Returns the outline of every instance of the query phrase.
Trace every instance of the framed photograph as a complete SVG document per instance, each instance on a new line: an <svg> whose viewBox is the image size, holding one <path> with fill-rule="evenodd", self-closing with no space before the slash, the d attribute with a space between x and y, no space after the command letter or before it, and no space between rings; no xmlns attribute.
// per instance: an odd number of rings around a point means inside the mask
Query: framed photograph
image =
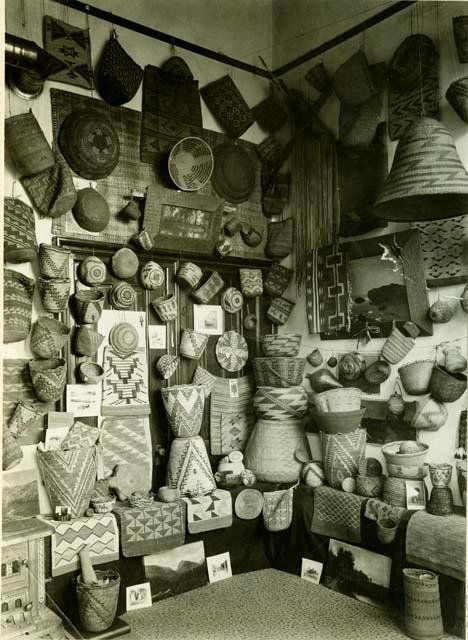
<svg viewBox="0 0 468 640"><path fill-rule="evenodd" d="M100 412L102 392L101 383L92 385L90 384L70 384L66 385L66 404L67 412L73 413L75 417L92 417L99 416Z"/></svg>
<svg viewBox="0 0 468 640"><path fill-rule="evenodd" d="M145 577L150 583L153 601L157 601L206 585L208 581L206 571L204 545L202 540L143 557Z"/></svg>
<svg viewBox="0 0 468 640"><path fill-rule="evenodd" d="M224 332L224 315L222 307L218 305L198 305L194 304L193 308L194 318L194 330L198 332L210 335L222 335Z"/></svg>
<svg viewBox="0 0 468 640"><path fill-rule="evenodd" d="M230 553L226 552L215 556L211 556L206 558L209 582L212 583L232 577L231 563L230 558Z"/></svg>
<svg viewBox="0 0 468 640"><path fill-rule="evenodd" d="M406 492L407 510L424 510L426 507L426 491L425 487L424 480L406 480Z"/></svg>
<svg viewBox="0 0 468 640"><path fill-rule="evenodd" d="M153 183L148 188L144 216L144 226L153 239L155 248L206 255L212 253L220 233L223 213L224 201L214 197L191 192L176 191Z"/></svg>
<svg viewBox="0 0 468 640"><path fill-rule="evenodd" d="M39 499L39 485L38 468L32 469L14 470L3 472L2 477L2 518L3 522L15 521L35 517L41 513Z"/></svg>
<svg viewBox="0 0 468 640"><path fill-rule="evenodd" d="M330 538L324 585L340 593L377 607L384 608L388 602L392 560L388 557Z"/></svg>
<svg viewBox="0 0 468 640"><path fill-rule="evenodd" d="M314 561L306 558L302 558L301 573L301 578L309 581L315 584L319 584L322 573L323 568L323 564L317 561Z"/></svg>
<svg viewBox="0 0 468 640"><path fill-rule="evenodd" d="M126 587L126 610L129 611L142 608L151 607L152 605L151 591L149 582L139 584Z"/></svg>

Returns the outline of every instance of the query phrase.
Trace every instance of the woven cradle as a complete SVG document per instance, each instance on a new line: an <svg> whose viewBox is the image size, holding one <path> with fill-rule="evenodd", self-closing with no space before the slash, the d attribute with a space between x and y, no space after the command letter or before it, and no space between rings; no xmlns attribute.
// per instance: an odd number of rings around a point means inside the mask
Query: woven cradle
<svg viewBox="0 0 468 640"><path fill-rule="evenodd" d="M429 386L430 392L433 398L443 403L448 402L453 402L459 399L467 389L467 378L465 374L459 373L451 374L443 367L439 365L433 368Z"/></svg>
<svg viewBox="0 0 468 640"><path fill-rule="evenodd" d="M81 324L90 324L97 323L101 316L104 303L104 293L97 289L92 289L90 290L83 290L74 294L73 303L75 317L77 322Z"/></svg>
<svg viewBox="0 0 468 640"><path fill-rule="evenodd" d="M446 93L446 98L449 103L462 120L468 124L468 77L464 77L451 84Z"/></svg>
<svg viewBox="0 0 468 640"><path fill-rule="evenodd" d="M161 389L161 394L171 428L176 437L186 437L198 435L202 423L204 407L206 397L204 387L191 384L183 384Z"/></svg>
<svg viewBox="0 0 468 640"><path fill-rule="evenodd" d="M104 336L100 334L92 328L86 325L76 327L73 339L73 347L75 354L92 357L94 356L104 339Z"/></svg>
<svg viewBox="0 0 468 640"><path fill-rule="evenodd" d="M356 429L355 431L345 434L327 434L320 431L320 437L325 477L329 485L337 489L341 489L343 480L352 477L356 477L365 464L366 429Z"/></svg>
<svg viewBox="0 0 468 640"><path fill-rule="evenodd" d="M56 319L45 316L39 316L32 329L30 342L31 350L40 358L49 358L57 354L61 350L68 340L70 335L70 329L63 323Z"/></svg>
<svg viewBox="0 0 468 640"><path fill-rule="evenodd" d="M30 360L28 364L33 388L38 399L42 402L54 402L59 400L62 395L65 386L67 366L64 358L47 358L49 359Z"/></svg>
<svg viewBox="0 0 468 640"><path fill-rule="evenodd" d="M435 573L422 569L413 569L403 568L405 603L404 611L405 615L405 630L408 636L417 640L439 640L443 634L443 624L441 610L438 578Z"/></svg>
<svg viewBox="0 0 468 640"><path fill-rule="evenodd" d="M341 412L358 411L360 408L362 391L357 388L350 387L348 388L337 388L329 389L313 396L312 403L319 413L331 412Z"/></svg>
<svg viewBox="0 0 468 640"><path fill-rule="evenodd" d="M195 299L201 304L208 304L211 299L218 293L219 293L224 286L224 282L220 275L216 271L211 273L211 274L205 283L192 294Z"/></svg>
<svg viewBox="0 0 468 640"><path fill-rule="evenodd" d="M35 284L34 280L18 272L5 268L3 280L4 287L3 292L3 343L17 342L23 340L28 336L31 326L32 298Z"/></svg>
<svg viewBox="0 0 468 640"><path fill-rule="evenodd" d="M34 212L27 204L16 198L4 198L4 223L3 227L4 233L4 258L7 262L18 263L30 261L35 258L37 251L37 246L35 230L35 223Z"/></svg>
<svg viewBox="0 0 468 640"><path fill-rule="evenodd" d="M176 277L177 282L183 287L192 288L196 287L200 281L202 277L202 270L195 263L187 262L182 264L177 272Z"/></svg>
<svg viewBox="0 0 468 640"><path fill-rule="evenodd" d="M266 357L296 357L299 352L302 337L301 334L266 334L261 337L261 343L263 352Z"/></svg>
<svg viewBox="0 0 468 640"><path fill-rule="evenodd" d="M33 113L29 112L10 117L5 120L4 129L5 144L15 165L17 172L20 177L27 176L31 176L51 168L55 163L55 158L43 132Z"/></svg>
<svg viewBox="0 0 468 640"><path fill-rule="evenodd" d="M179 489L181 495L198 495L210 493L216 489L216 483L213 475L204 440L199 436L184 438L176 438L172 441L168 462L166 484L171 487Z"/></svg>
<svg viewBox="0 0 468 640"><path fill-rule="evenodd" d="M438 516L443 516L450 515L454 510L453 496L450 487L445 486L443 487L435 487L432 489L429 501L427 505L427 509L428 513Z"/></svg>
<svg viewBox="0 0 468 640"><path fill-rule="evenodd" d="M108 629L114 621L117 609L118 600L120 585L120 577L116 571L110 570L102 571L96 569L96 575L98 579L98 583L82 583L80 574L76 581L76 589L80 622L83 629L88 632L99 632Z"/></svg>
<svg viewBox="0 0 468 640"><path fill-rule="evenodd" d="M200 358L204 351L208 342L208 335L197 332L190 329L184 329L182 333L179 350L180 355L186 358L197 360Z"/></svg>
<svg viewBox="0 0 468 640"><path fill-rule="evenodd" d="M94 447L52 451L45 451L37 450L38 464L52 508L54 513L56 506L66 506L70 508L70 513L72 518L82 517L88 507L93 494L96 477L96 459Z"/></svg>
<svg viewBox="0 0 468 640"><path fill-rule="evenodd" d="M404 390L411 395L425 395L428 391L429 385L434 364L433 360L423 360L412 362L399 368L398 371Z"/></svg>
<svg viewBox="0 0 468 640"><path fill-rule="evenodd" d="M415 339L406 336L400 331L396 325L394 325L391 333L384 344L381 354L383 358L391 364L397 364L408 354L415 344Z"/></svg>
<svg viewBox="0 0 468 640"><path fill-rule="evenodd" d="M263 295L263 278L261 269L240 268L239 271L241 291L245 298L254 298Z"/></svg>
<svg viewBox="0 0 468 640"><path fill-rule="evenodd" d="M293 308L295 303L283 297L278 297L273 299L266 313L267 318L275 325L282 325L286 323Z"/></svg>
<svg viewBox="0 0 468 640"><path fill-rule="evenodd" d="M57 246L41 243L39 249L39 267L40 275L47 278L57 279L69 277L69 261L71 253L69 250Z"/></svg>
<svg viewBox="0 0 468 640"><path fill-rule="evenodd" d="M274 358L268 357L262 358L255 358L253 362L254 373L257 386L288 387L299 386L303 379L306 360L303 358L276 357Z"/></svg>
<svg viewBox="0 0 468 640"><path fill-rule="evenodd" d="M259 419L255 425L244 452L244 466L253 472L259 481L270 482L294 482L298 479L302 465L295 456L296 450L307 451L307 444L301 419L293 419L278 421L274 421Z"/></svg>
<svg viewBox="0 0 468 640"><path fill-rule="evenodd" d="M59 313L65 310L69 298L70 290L70 281L68 278L54 279L48 279L40 277L38 281L40 295L43 307L47 311L53 313Z"/></svg>
<svg viewBox="0 0 468 640"><path fill-rule="evenodd" d="M308 398L307 393L302 386L290 387L286 388L265 386L258 388L254 396L253 405L257 417L270 420L282 420L285 418L301 418L306 414L308 407Z"/></svg>

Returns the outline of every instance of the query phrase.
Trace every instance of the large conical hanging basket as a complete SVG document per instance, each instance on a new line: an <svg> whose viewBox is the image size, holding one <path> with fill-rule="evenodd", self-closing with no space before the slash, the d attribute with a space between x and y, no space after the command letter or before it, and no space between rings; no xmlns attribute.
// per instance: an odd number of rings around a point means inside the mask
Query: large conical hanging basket
<svg viewBox="0 0 468 640"><path fill-rule="evenodd" d="M188 384L183 385L178 385L161 389L161 393L172 431L176 437L183 437L194 436L198 434L200 430L202 422L206 393L204 387L200 385Z"/></svg>
<svg viewBox="0 0 468 640"><path fill-rule="evenodd" d="M70 514L72 518L82 517L89 506L90 500L93 494L96 478L96 459L94 447L85 447L78 449L47 451L37 450L38 464L53 511L56 506L65 506L70 508Z"/></svg>
<svg viewBox="0 0 468 640"><path fill-rule="evenodd" d="M4 257L7 262L18 263L30 261L34 259L37 253L37 244L36 240L34 211L27 204L16 198L4 198Z"/></svg>
<svg viewBox="0 0 468 640"><path fill-rule="evenodd" d="M302 465L298 458L302 458L302 454L297 457L295 453L309 451L301 419L285 419L277 421L259 419L256 424L248 441L244 454L244 466L255 473L257 480L267 482L294 482L298 479Z"/></svg>
<svg viewBox="0 0 468 640"><path fill-rule="evenodd" d="M443 625L441 611L438 577L435 573L422 569L413 569L403 568L405 603L405 630L408 636L417 640L439 640L443 635Z"/></svg>
<svg viewBox="0 0 468 640"><path fill-rule="evenodd" d="M451 134L440 122L430 118L421 118L409 127L404 135L399 141L391 170L387 178L382 192L375 202L373 212L377 217L388 220L405 222L449 218L465 214L468 209L468 175L460 159Z"/></svg>
<svg viewBox="0 0 468 640"><path fill-rule="evenodd" d="M325 475L327 482L333 487L337 489L341 489L343 480L350 477L356 477L365 464L366 429L357 429L353 432L344 434L328 434L320 431L320 437Z"/></svg>
<svg viewBox="0 0 468 640"><path fill-rule="evenodd" d="M50 358L48 359L38 359L29 361L29 367L33 389L38 399L42 402L55 402L59 400L62 395L65 386L67 366L64 358Z"/></svg>
<svg viewBox="0 0 468 640"><path fill-rule="evenodd" d="M47 316L40 316L34 325L31 334L31 341L30 343L32 351L40 358L49 358L56 355L63 347L69 338L70 330L65 324L58 320Z"/></svg>
<svg viewBox="0 0 468 640"><path fill-rule="evenodd" d="M33 113L29 112L13 116L6 119L4 133L6 145L20 177L34 175L50 168L55 164L55 158L43 132Z"/></svg>
<svg viewBox="0 0 468 640"><path fill-rule="evenodd" d="M166 484L171 487L179 489L181 495L188 495L193 496L206 494L215 490L216 486L204 440L199 436L194 436L185 438L176 438L172 441L168 462Z"/></svg>
<svg viewBox="0 0 468 640"><path fill-rule="evenodd" d="M81 625L84 631L91 632L97 632L104 631L110 627L114 621L116 615L120 585L120 577L118 573L112 570L104 571L96 570L97 583L84 583L81 579L81 575L77 576L76 587L79 616Z"/></svg>
<svg viewBox="0 0 468 640"><path fill-rule="evenodd" d="M5 269L3 279L3 343L17 342L23 340L28 336L31 326L32 298L35 284L34 280L18 272L9 269Z"/></svg>

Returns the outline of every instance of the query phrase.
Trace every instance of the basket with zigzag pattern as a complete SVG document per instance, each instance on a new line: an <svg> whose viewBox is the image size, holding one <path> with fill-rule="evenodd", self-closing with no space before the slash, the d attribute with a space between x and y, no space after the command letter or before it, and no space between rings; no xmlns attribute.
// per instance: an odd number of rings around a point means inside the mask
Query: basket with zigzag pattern
<svg viewBox="0 0 468 640"><path fill-rule="evenodd" d="M68 301L70 290L70 279L66 278L58 279L48 279L40 277L38 280L39 288L42 304L45 310L52 313L58 313L64 311Z"/></svg>
<svg viewBox="0 0 468 640"><path fill-rule="evenodd" d="M198 434L202 423L205 400L205 391L204 387L191 384L184 384L160 389L162 397L172 431L176 437L181 437L194 436Z"/></svg>
<svg viewBox="0 0 468 640"><path fill-rule="evenodd" d="M204 351L208 342L208 335L203 334L189 329L184 329L182 335L179 348L180 355L186 358L196 360L200 358Z"/></svg>
<svg viewBox="0 0 468 640"><path fill-rule="evenodd" d="M343 480L350 477L356 477L360 472L365 461L366 433L366 429L357 429L353 432L344 434L328 434L320 431L320 438L323 460L325 477L329 485L337 489L341 489Z"/></svg>
<svg viewBox="0 0 468 640"><path fill-rule="evenodd" d="M66 381L67 364L63 358L50 358L48 359L37 359L29 361L29 368L33 389L38 399L42 402L54 402L59 400L62 395Z"/></svg>
<svg viewBox="0 0 468 640"><path fill-rule="evenodd" d="M116 571L112 570L103 571L97 570L95 575L98 579L98 583L84 583L81 579L81 575L77 576L76 588L78 603L78 608L81 625L86 632L99 632L108 629L114 621L116 613L120 586L120 576Z"/></svg>

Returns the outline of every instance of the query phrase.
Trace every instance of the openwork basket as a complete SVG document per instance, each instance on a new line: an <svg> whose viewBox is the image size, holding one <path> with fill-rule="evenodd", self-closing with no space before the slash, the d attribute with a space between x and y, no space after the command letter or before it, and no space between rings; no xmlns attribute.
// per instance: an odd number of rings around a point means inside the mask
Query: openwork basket
<svg viewBox="0 0 468 640"><path fill-rule="evenodd" d="M112 570L102 571L96 569L96 575L98 579L98 583L82 583L80 574L77 578L76 587L79 616L81 625L86 632L99 632L108 629L114 621L116 615L120 585L120 576L116 571Z"/></svg>
<svg viewBox="0 0 468 640"><path fill-rule="evenodd" d="M261 337L261 341L263 352L266 357L296 357L299 352L302 337L301 334L266 334Z"/></svg>
<svg viewBox="0 0 468 640"><path fill-rule="evenodd" d="M318 394L312 398L312 403L319 413L325 413L330 411L337 412L343 412L358 411L361 407L361 399L362 391L357 388L350 387L348 388L341 388L329 389Z"/></svg>
<svg viewBox="0 0 468 640"><path fill-rule="evenodd" d="M70 335L70 329L63 323L56 319L45 316L40 316L37 320L32 329L30 346L32 351L40 358L49 358L55 355L61 350L68 340Z"/></svg>
<svg viewBox="0 0 468 640"><path fill-rule="evenodd" d="M307 393L302 386L290 387L285 388L281 387L265 387L258 387L253 400L253 404L256 415L260 418L272 420L282 420L285 418L301 418L306 414L308 406L308 398Z"/></svg>
<svg viewBox="0 0 468 640"><path fill-rule="evenodd" d="M274 357L265 357L263 358L255 358L253 362L254 373L257 386L288 387L299 386L303 378L306 360L304 358Z"/></svg>
<svg viewBox="0 0 468 640"><path fill-rule="evenodd" d="M180 189L187 191L195 191L200 189L209 181L213 171L214 165L214 160L212 151L209 145L202 139L195 137L186 137L176 143L169 154L168 165L169 175L176 186Z"/></svg>
<svg viewBox="0 0 468 640"><path fill-rule="evenodd" d="M441 610L438 578L435 573L422 569L417 569L403 568L405 603L405 630L408 635L416 640L439 640L443 635L443 624Z"/></svg>
<svg viewBox="0 0 468 640"><path fill-rule="evenodd" d="M190 329L185 329L183 330L179 349L180 355L186 358L197 360L202 356L208 342L208 335L200 333Z"/></svg>

